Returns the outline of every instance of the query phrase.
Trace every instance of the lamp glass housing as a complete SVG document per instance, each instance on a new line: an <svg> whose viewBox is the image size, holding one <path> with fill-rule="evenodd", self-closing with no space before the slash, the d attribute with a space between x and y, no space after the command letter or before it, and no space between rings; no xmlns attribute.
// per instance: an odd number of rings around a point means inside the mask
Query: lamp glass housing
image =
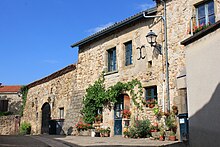
<svg viewBox="0 0 220 147"><path fill-rule="evenodd" d="M146 36L148 43L152 46L154 46L156 44L156 40L157 36L151 29L150 31Z"/></svg>

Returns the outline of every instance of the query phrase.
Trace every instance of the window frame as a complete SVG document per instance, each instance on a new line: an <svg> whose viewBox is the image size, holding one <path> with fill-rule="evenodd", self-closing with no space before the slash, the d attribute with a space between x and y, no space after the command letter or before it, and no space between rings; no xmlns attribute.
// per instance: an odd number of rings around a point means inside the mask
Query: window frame
<svg viewBox="0 0 220 147"><path fill-rule="evenodd" d="M125 43L124 42L125 56L125 66L128 66L133 64L133 50L132 41L133 40L129 41Z"/></svg>
<svg viewBox="0 0 220 147"><path fill-rule="evenodd" d="M9 108L9 100L0 100L0 112L7 112Z"/></svg>
<svg viewBox="0 0 220 147"><path fill-rule="evenodd" d="M213 16L214 16L214 22L212 23L215 23L215 5L213 0L209 0L211 1L207 1L203 3L201 3L195 6L196 10L196 25L198 26L202 25L200 24L200 20L205 19L205 24L203 25L208 25L209 23L213 24L210 22L210 17ZM204 15L203 17L199 17L199 8L201 7L204 6ZM209 3L213 3L213 13L209 14Z"/></svg>
<svg viewBox="0 0 220 147"><path fill-rule="evenodd" d="M64 119L64 107L60 107L59 110L59 119Z"/></svg>
<svg viewBox="0 0 220 147"><path fill-rule="evenodd" d="M107 50L107 61L108 59L107 64L107 68L108 72L113 72L117 70L117 58L116 51L116 47L114 47L112 48Z"/></svg>
<svg viewBox="0 0 220 147"><path fill-rule="evenodd" d="M157 86L155 85L151 86L149 86L144 88L145 90L145 98L146 102L148 100L156 100L157 102L158 99ZM146 95L149 93L146 91L150 90L151 92L150 91L151 95Z"/></svg>

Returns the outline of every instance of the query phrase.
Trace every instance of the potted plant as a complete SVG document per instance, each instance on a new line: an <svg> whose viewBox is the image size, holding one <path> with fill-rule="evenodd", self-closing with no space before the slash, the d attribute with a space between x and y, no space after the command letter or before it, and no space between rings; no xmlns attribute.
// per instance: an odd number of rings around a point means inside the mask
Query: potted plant
<svg viewBox="0 0 220 147"><path fill-rule="evenodd" d="M176 119L174 114L172 114L168 115L165 119L165 124L167 128L166 135L166 139L169 139L170 140L169 136L173 136L171 134L175 133L173 134L175 134L177 128Z"/></svg>
<svg viewBox="0 0 220 147"><path fill-rule="evenodd" d="M102 114L98 114L95 118L96 123L98 123L98 124L102 122L103 118Z"/></svg>
<svg viewBox="0 0 220 147"><path fill-rule="evenodd" d="M155 122L151 124L150 128L151 130L150 129L151 133L151 136L156 139L160 138L159 137L159 132L158 131L159 129L158 124L159 123Z"/></svg>
<svg viewBox="0 0 220 147"><path fill-rule="evenodd" d="M105 131L104 127L103 129L102 127L99 131L100 133L100 137L104 137Z"/></svg>
<svg viewBox="0 0 220 147"><path fill-rule="evenodd" d="M126 138L130 137L129 136L129 131L128 127L125 127L123 130L123 136Z"/></svg>
<svg viewBox="0 0 220 147"><path fill-rule="evenodd" d="M171 131L169 138L170 141L175 141L176 139L175 132L173 131Z"/></svg>
<svg viewBox="0 0 220 147"><path fill-rule="evenodd" d="M103 137L109 137L110 135L110 127L106 128L107 129L101 128L100 131L100 136Z"/></svg>
<svg viewBox="0 0 220 147"><path fill-rule="evenodd" d="M160 134L159 139L160 141L164 141L165 135L164 137L165 133L164 130L160 130Z"/></svg>
<svg viewBox="0 0 220 147"><path fill-rule="evenodd" d="M106 128L104 133L105 135L103 136L108 137L110 136L110 127L108 127L109 128Z"/></svg>
<svg viewBox="0 0 220 147"><path fill-rule="evenodd" d="M93 128L91 124L87 124L80 121L76 124L76 127L80 136L87 136L91 135L90 130L91 129Z"/></svg>
<svg viewBox="0 0 220 147"><path fill-rule="evenodd" d="M168 129L168 130L176 132L177 126L175 116L171 115L167 116L165 119L165 123Z"/></svg>
<svg viewBox="0 0 220 147"><path fill-rule="evenodd" d="M173 104L172 109L174 114L177 115L178 113L178 107L174 105Z"/></svg>
<svg viewBox="0 0 220 147"><path fill-rule="evenodd" d="M153 108L157 103L155 99L149 99L146 101L146 105L150 108Z"/></svg>
<svg viewBox="0 0 220 147"><path fill-rule="evenodd" d="M124 118L130 119L131 113L131 111L127 109L126 109L124 110L123 111L123 115L122 113L123 117Z"/></svg>

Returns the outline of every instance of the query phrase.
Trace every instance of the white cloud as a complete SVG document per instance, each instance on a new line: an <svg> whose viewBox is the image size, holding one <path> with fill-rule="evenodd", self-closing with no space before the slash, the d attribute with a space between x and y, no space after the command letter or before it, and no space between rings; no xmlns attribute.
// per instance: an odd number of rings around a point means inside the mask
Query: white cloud
<svg viewBox="0 0 220 147"><path fill-rule="evenodd" d="M109 22L109 23L102 25L99 26L94 28L89 29L88 32L91 34L93 34L102 30L114 24L113 22Z"/></svg>
<svg viewBox="0 0 220 147"><path fill-rule="evenodd" d="M155 7L155 3L146 3L138 5L138 9L141 9L139 10L143 11L150 8Z"/></svg>

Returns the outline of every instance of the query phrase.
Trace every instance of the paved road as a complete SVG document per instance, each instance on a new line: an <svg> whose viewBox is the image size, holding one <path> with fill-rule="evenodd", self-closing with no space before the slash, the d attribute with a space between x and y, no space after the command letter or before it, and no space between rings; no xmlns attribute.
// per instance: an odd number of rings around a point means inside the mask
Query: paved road
<svg viewBox="0 0 220 147"><path fill-rule="evenodd" d="M39 136L0 136L0 147L74 147L73 145L69 145L64 143L65 142L56 141L52 139L47 138Z"/></svg>
<svg viewBox="0 0 220 147"><path fill-rule="evenodd" d="M186 147L186 144L181 143L177 141L173 142L169 141L162 141L150 140L149 138L141 139L132 139L124 138L120 136L112 137L105 137L107 138L101 137L95 137L75 136L43 135L33 135L29 136L0 136L0 147L98 147L129 147L180 147Z"/></svg>

